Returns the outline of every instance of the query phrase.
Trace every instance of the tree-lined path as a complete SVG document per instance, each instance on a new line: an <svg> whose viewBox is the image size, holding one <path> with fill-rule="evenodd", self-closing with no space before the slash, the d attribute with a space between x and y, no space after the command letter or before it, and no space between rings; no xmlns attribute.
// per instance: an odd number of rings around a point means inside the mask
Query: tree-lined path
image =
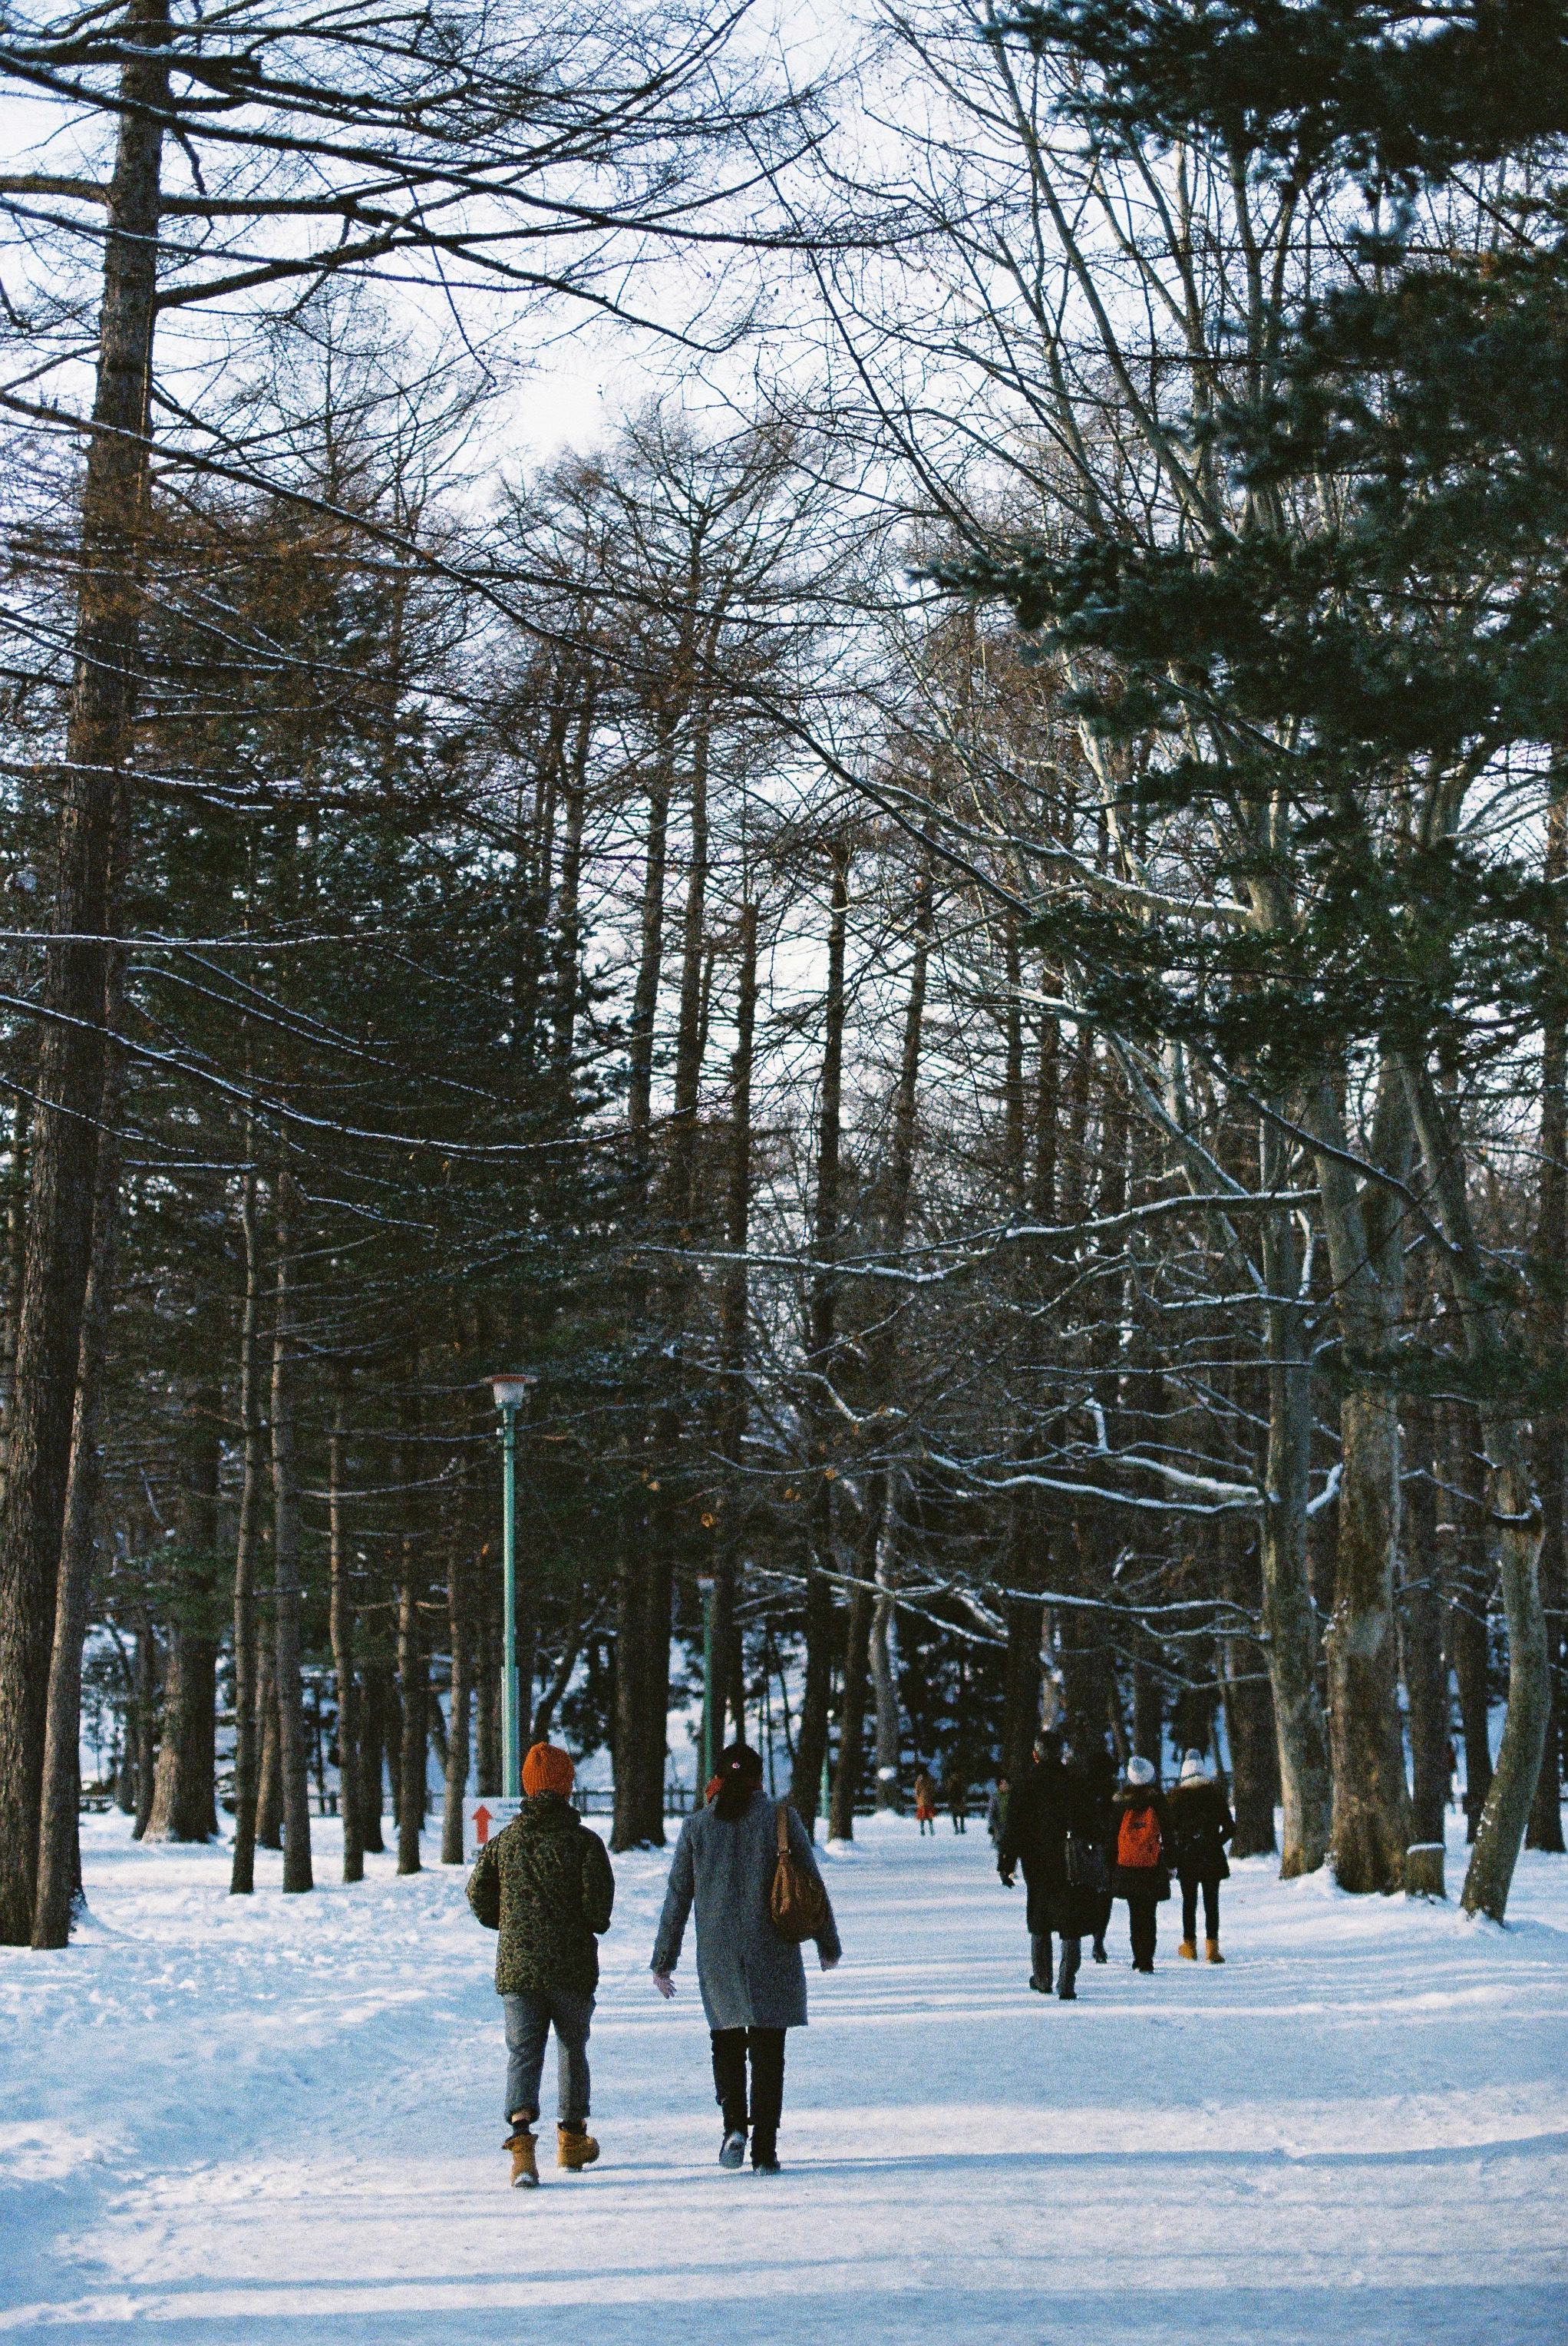
<svg viewBox="0 0 1568 2346"><path fill-rule="evenodd" d="M1075 2007L1028 1994L1021 1895L997 1884L984 1833L918 1843L912 1821L884 1820L829 1867L847 1959L830 1980L811 1974L812 2024L791 2040L780 2179L722 2174L689 1948L674 2007L660 2005L646 1973L666 1857L625 1857L594 2038L598 2170L521 2197L506 2189L493 1941L471 1922L455 1869L398 1881L392 1855L369 1859L365 1885L279 1904L280 1858L261 1852L255 1902L229 1900L219 1850L134 1847L121 1820L91 1822L85 1854L94 1924L69 1954L0 1956L1 2336L164 2340L188 2346L310 2339L312 2346L473 2346L514 2333L556 2346L680 2336L741 2346L908 2345L1182 2341L1212 2331L1235 2346L1556 2342L1568 2308L1568 2259L1555 2218L1568 2178L1559 2084L1568 2055L1568 1905L1550 1860L1526 1854L1506 1933L1417 1901L1352 1901L1322 1875L1282 1885L1267 1860L1242 1862L1227 1890L1226 1968L1178 1964L1168 1933L1153 1981L1134 1978L1119 1909L1107 1968L1086 1967Z"/></svg>

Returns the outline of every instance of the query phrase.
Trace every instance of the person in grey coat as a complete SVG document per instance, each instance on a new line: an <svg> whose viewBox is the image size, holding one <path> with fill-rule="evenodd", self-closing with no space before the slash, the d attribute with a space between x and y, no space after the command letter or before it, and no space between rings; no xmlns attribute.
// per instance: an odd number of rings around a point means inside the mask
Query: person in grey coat
<svg viewBox="0 0 1568 2346"><path fill-rule="evenodd" d="M777 2137L781 2110L786 2030L807 2024L807 1991L801 1949L774 1929L769 1902L778 1858L778 1810L761 1789L761 1758L742 1743L722 1755L713 1800L686 1821L669 1871L667 1893L650 1966L661 1995L670 1997L687 1918L696 1904L697 1981L711 2036L714 2085L725 2124L719 2164L733 2170L743 2163L748 2132L747 2065L750 2063L749 2119L753 2171L778 2173ZM789 1851L799 1864L820 1880L810 1840L794 1809L786 1808ZM830 1904L817 1943L821 1969L830 1971L840 1958L840 1942Z"/></svg>

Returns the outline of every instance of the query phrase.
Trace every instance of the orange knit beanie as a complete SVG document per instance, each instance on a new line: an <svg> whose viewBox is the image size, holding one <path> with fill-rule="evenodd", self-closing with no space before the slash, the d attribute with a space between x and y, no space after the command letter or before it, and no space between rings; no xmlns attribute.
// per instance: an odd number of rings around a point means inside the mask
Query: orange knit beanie
<svg viewBox="0 0 1568 2346"><path fill-rule="evenodd" d="M529 1798L543 1792L553 1792L564 1798L570 1796L575 1780L574 1763L567 1750L546 1742L539 1742L527 1752L523 1765L522 1779L524 1791Z"/></svg>

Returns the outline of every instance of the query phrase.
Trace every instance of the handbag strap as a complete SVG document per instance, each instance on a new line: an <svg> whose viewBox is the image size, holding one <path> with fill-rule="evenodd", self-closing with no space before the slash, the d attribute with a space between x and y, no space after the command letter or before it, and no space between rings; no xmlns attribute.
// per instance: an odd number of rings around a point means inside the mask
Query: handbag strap
<svg viewBox="0 0 1568 2346"><path fill-rule="evenodd" d="M780 1857L789 1855L788 1803L781 1800L777 1805L777 1821L778 1851Z"/></svg>

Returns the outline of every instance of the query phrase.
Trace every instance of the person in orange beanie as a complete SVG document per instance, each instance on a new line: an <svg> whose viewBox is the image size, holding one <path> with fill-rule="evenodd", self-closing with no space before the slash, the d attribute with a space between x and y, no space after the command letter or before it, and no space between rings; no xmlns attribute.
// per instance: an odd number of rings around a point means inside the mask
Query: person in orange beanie
<svg viewBox="0 0 1568 2346"><path fill-rule="evenodd" d="M566 1750L542 1741L527 1752L521 1775L525 1797L516 1819L482 1849L468 1886L469 1902L482 1924L499 1933L495 1984L504 2003L508 2058L506 2108L514 2188L538 2185L535 2135L546 2039L554 2026L558 2054L558 2168L575 2173L598 2158L599 2144L587 2131L590 2082L586 2049L598 1979L597 1938L609 1928L616 1887L604 1842L585 1826L569 1801L575 1772Z"/></svg>

